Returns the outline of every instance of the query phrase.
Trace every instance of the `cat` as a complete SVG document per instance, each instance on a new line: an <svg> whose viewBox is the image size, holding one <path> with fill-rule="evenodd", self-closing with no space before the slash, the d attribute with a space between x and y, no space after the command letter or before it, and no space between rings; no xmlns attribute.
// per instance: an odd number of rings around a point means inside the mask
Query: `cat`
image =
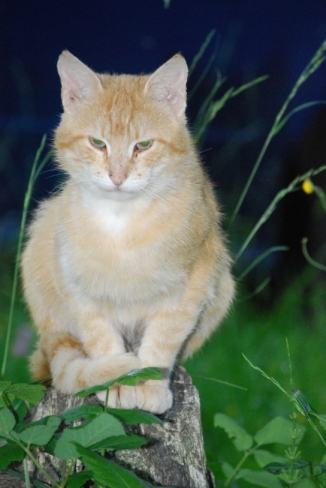
<svg viewBox="0 0 326 488"><path fill-rule="evenodd" d="M116 384L109 391L108 406L120 408L137 408L160 414L171 408L173 400L169 385L169 376L176 361L188 357L201 346L216 328L229 309L234 293L234 283L230 271L231 261L220 224L221 216L212 185L203 168L186 124L186 85L188 69L183 57L178 53L149 76L96 74L67 50L58 59L58 71L61 79L63 114L54 135L57 164L68 175L61 192L41 202L28 229L28 238L22 256L22 277L25 298L39 335L38 345L30 360L31 374L36 381L50 376L54 386L61 392L72 394L84 388L108 381L132 370L145 367L160 367L163 380L148 380L134 387ZM106 392L97 394L103 402Z"/></svg>

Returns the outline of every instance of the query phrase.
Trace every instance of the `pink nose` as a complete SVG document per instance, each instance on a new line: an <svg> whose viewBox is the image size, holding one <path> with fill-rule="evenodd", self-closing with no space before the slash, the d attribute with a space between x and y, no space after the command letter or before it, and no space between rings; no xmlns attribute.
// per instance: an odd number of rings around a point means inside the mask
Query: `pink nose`
<svg viewBox="0 0 326 488"><path fill-rule="evenodd" d="M117 174L110 172L109 176L112 181L117 187L121 186L125 179L125 176L121 174Z"/></svg>

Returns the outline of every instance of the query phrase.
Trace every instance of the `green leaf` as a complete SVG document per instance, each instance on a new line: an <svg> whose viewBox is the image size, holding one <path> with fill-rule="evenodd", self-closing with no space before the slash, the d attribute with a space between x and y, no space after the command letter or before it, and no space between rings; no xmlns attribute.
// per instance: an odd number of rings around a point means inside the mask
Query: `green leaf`
<svg viewBox="0 0 326 488"><path fill-rule="evenodd" d="M302 478L296 485L295 484L296 488L316 488L316 486L315 482L308 478Z"/></svg>
<svg viewBox="0 0 326 488"><path fill-rule="evenodd" d="M55 433L51 439L47 444L43 445L43 450L53 456L55 456L55 450L56 444L62 434L56 433Z"/></svg>
<svg viewBox="0 0 326 488"><path fill-rule="evenodd" d="M247 469L241 469L235 479L241 478L250 483L251 486L259 486L269 488L282 488L282 484L276 477L271 474L267 472L261 471L255 471Z"/></svg>
<svg viewBox="0 0 326 488"><path fill-rule="evenodd" d="M125 385L132 386L136 385L139 381L154 380L158 380L162 379L161 373L159 368L151 368L146 368L134 370L127 373L105 383L84 389L75 394L83 398L87 396L106 389L113 385L113 384L118 383Z"/></svg>
<svg viewBox="0 0 326 488"><path fill-rule="evenodd" d="M251 436L241 427L232 419L226 415L222 413L217 413L214 417L214 427L221 427L233 441L234 444L237 450L242 451L249 449L253 445L253 440Z"/></svg>
<svg viewBox="0 0 326 488"><path fill-rule="evenodd" d="M227 479L233 476L234 470L234 469L230 464L226 462L222 462L221 465L223 473Z"/></svg>
<svg viewBox="0 0 326 488"><path fill-rule="evenodd" d="M60 417L56 416L45 416L38 420L30 423L28 424L19 424L20 430L17 430L20 432L32 426L36 426L45 425L50 427L54 427L58 428L61 422L61 421Z"/></svg>
<svg viewBox="0 0 326 488"><path fill-rule="evenodd" d="M116 436L105 439L89 446L88 445L89 449L97 451L103 449L136 449L149 442L144 438L134 434L127 436Z"/></svg>
<svg viewBox="0 0 326 488"><path fill-rule="evenodd" d="M9 433L14 427L16 423L14 416L8 408L1 408L0 411L0 435L3 435L3 433Z"/></svg>
<svg viewBox="0 0 326 488"><path fill-rule="evenodd" d="M287 445L291 445L293 441L291 434L292 429L293 431L293 426L292 422L282 417L276 417L268 423L261 429L258 431L254 437L255 441L260 445L270 444L273 443L278 443ZM301 441L305 431L305 427L297 424L296 429L298 432L298 436L296 440L297 444Z"/></svg>
<svg viewBox="0 0 326 488"><path fill-rule="evenodd" d="M283 456L278 455L265 450L256 449L253 454L258 465L262 468L271 463L286 463L287 459Z"/></svg>
<svg viewBox="0 0 326 488"><path fill-rule="evenodd" d="M36 480L32 478L31 480L33 487L38 488L49 488L49 485L46 483L44 483L38 480Z"/></svg>
<svg viewBox="0 0 326 488"><path fill-rule="evenodd" d="M86 482L92 479L93 475L92 471L86 470L81 472L73 474L69 478L66 488L82 488Z"/></svg>
<svg viewBox="0 0 326 488"><path fill-rule="evenodd" d="M80 405L82 406L73 407L64 411L60 414L60 418L64 420L66 423L70 423L80 419L88 419L93 417L103 412L103 407L94 405Z"/></svg>
<svg viewBox="0 0 326 488"><path fill-rule="evenodd" d="M93 478L95 482L108 488L144 488L146 485L133 473L104 458L76 443L75 448L80 455L85 466L93 472Z"/></svg>
<svg viewBox="0 0 326 488"><path fill-rule="evenodd" d="M325 414L321 415L314 413L316 412L311 412L311 416L312 415L318 418L319 421L321 426L326 430L326 416Z"/></svg>
<svg viewBox="0 0 326 488"><path fill-rule="evenodd" d="M19 422L23 422L23 421L25 418L28 410L27 406L25 402L21 400L15 400L11 405L12 407L15 411L17 415Z"/></svg>
<svg viewBox="0 0 326 488"><path fill-rule="evenodd" d="M5 440L5 444L1 442L0 453L0 470L4 469L13 461L20 461L23 459L24 455L24 450L20 447L14 442L8 439L9 440Z"/></svg>
<svg viewBox="0 0 326 488"><path fill-rule="evenodd" d="M11 382L9 381L0 381L0 396L11 384Z"/></svg>
<svg viewBox="0 0 326 488"><path fill-rule="evenodd" d="M28 427L21 432L17 434L18 438L23 442L29 446L31 445L42 446L46 444L50 441L54 434L57 429L57 426L39 425L33 425L30 427Z"/></svg>
<svg viewBox="0 0 326 488"><path fill-rule="evenodd" d="M155 424L153 423L161 424L163 423L159 418L152 414L139 410L134 409L132 410L124 409L110 408L106 408L106 412L116 417L121 421L128 424L137 424L141 423L146 424Z"/></svg>
<svg viewBox="0 0 326 488"><path fill-rule="evenodd" d="M28 424L22 423L16 425L15 432L16 436L28 444L43 445L48 443L53 436L53 435L60 425L61 421L60 417L54 416L46 416L37 421ZM30 442L26 442L31 435L33 438Z"/></svg>
<svg viewBox="0 0 326 488"><path fill-rule="evenodd" d="M9 381L0 381L0 408L7 407L11 404L15 397L14 396L14 395L9 394L6 392L7 388L11 386L11 382Z"/></svg>
<svg viewBox="0 0 326 488"><path fill-rule="evenodd" d="M18 384L13 384L6 389L6 394L10 394L15 396L15 397L28 402L34 405L38 403L42 398L46 389L43 385L35 384L28 384L20 383L22 384L16 383Z"/></svg>
<svg viewBox="0 0 326 488"><path fill-rule="evenodd" d="M8 407L13 401L15 399L14 395L6 394L4 391L3 393L0 397L0 408Z"/></svg>
<svg viewBox="0 0 326 488"><path fill-rule="evenodd" d="M290 467L290 465L286 463L282 462L271 462L263 467L264 470L272 474L277 475L283 472L283 470L288 470Z"/></svg>
<svg viewBox="0 0 326 488"><path fill-rule="evenodd" d="M82 425L74 428L66 428L57 442L54 449L55 456L61 459L75 459L78 455L73 442L75 442L86 447L94 444L112 436L121 436L125 435L124 429L119 421L112 416L106 413L102 413L97 417Z"/></svg>

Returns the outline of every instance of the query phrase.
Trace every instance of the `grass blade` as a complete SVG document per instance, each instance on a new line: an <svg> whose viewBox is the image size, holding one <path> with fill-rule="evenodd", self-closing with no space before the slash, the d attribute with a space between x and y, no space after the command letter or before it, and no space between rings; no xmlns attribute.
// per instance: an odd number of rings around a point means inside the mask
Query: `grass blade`
<svg viewBox="0 0 326 488"><path fill-rule="evenodd" d="M319 263L312 258L309 254L307 248L307 244L308 240L307 238L303 238L301 242L302 244L302 249L304 256L308 262L310 264L314 267L322 271L326 271L326 266Z"/></svg>
<svg viewBox="0 0 326 488"><path fill-rule="evenodd" d="M326 40L325 40L307 65L303 71L286 99L277 115L260 152L244 188L241 194L231 218L229 222L233 223L238 213L247 194L264 156L273 138L277 134L277 129L283 122L285 113L290 103L293 99L302 85L312 74L324 62L326 58L324 54L326 49Z"/></svg>
<svg viewBox="0 0 326 488"><path fill-rule="evenodd" d="M258 294L270 283L271 279L270 277L267 277L257 286L253 292L243 298L238 301L240 302L244 302L252 298Z"/></svg>
<svg viewBox="0 0 326 488"><path fill-rule="evenodd" d="M188 95L187 100L189 102L200 86L205 78L211 67L213 63L216 58L217 50L217 45L211 56L204 69L201 73L199 77L194 86Z"/></svg>
<svg viewBox="0 0 326 488"><path fill-rule="evenodd" d="M15 303L16 298L20 260L21 254L27 215L35 182L40 172L51 157L54 152L50 151L39 164L40 158L46 143L46 135L44 135L39 148L37 151L31 171L27 189L25 196L21 221L17 248L13 282L9 315L5 343L4 353L1 370L1 377L4 377L7 362L11 333Z"/></svg>
<svg viewBox="0 0 326 488"><path fill-rule="evenodd" d="M190 77L197 64L203 55L205 51L209 45L216 31L214 29L210 31L200 49L198 53L195 55L189 68L189 72L188 76Z"/></svg>
<svg viewBox="0 0 326 488"><path fill-rule="evenodd" d="M275 129L274 134L273 133L274 137L284 126L292 116L300 111L304 110L313 106L322 104L326 104L326 101L319 100L317 101L307 102L302 104L295 108L291 111L285 116L283 118Z"/></svg>
<svg viewBox="0 0 326 488"><path fill-rule="evenodd" d="M237 280L237 282L239 282L256 266L268 256L273 253L276 252L281 251L285 251L289 250L289 247L285 246L273 246L267 250L255 259L240 275Z"/></svg>
<svg viewBox="0 0 326 488"><path fill-rule="evenodd" d="M276 195L261 217L247 237L236 256L235 261L236 263L248 246L249 244L260 228L268 219L275 210L279 202L288 194L295 191L299 190L300 188L298 185L307 179L321 172L326 170L326 164L315 170L312 169L306 173L302 175L297 176L288 186L276 194Z"/></svg>

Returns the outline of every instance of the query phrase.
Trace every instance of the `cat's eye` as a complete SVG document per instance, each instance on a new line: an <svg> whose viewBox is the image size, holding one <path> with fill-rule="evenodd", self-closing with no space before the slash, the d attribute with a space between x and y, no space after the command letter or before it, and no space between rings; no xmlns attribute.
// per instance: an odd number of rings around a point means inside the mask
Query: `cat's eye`
<svg viewBox="0 0 326 488"><path fill-rule="evenodd" d="M106 146L105 142L102 141L102 140L94 138L89 138L91 144L96 148L100 149L104 149Z"/></svg>
<svg viewBox="0 0 326 488"><path fill-rule="evenodd" d="M142 141L135 144L134 150L137 151L143 151L148 149L152 146L153 142L153 140L145 140L147 141Z"/></svg>

